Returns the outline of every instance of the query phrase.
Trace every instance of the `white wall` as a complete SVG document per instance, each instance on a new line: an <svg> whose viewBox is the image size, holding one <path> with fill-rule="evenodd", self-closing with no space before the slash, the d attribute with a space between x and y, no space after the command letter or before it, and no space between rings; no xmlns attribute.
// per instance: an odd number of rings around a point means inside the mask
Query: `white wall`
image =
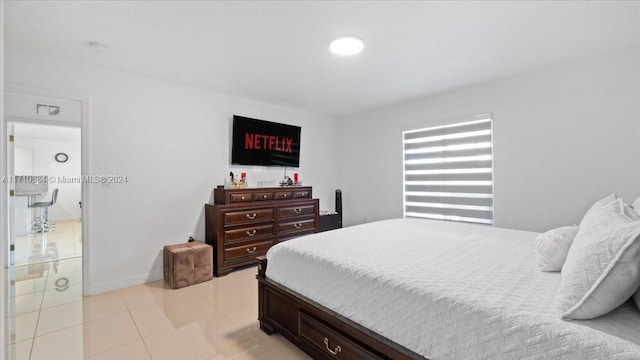
<svg viewBox="0 0 640 360"><path fill-rule="evenodd" d="M343 178L345 225L402 216L402 131L482 113L494 113L494 176L495 226L541 231L557 226L579 222L584 212L592 202L614 191L629 201L640 194L640 92L640 50L607 56L413 101L345 117L339 123L341 163L340 172Z"/></svg>
<svg viewBox="0 0 640 360"><path fill-rule="evenodd" d="M6 81L10 84L90 97L89 120L85 129L88 152L89 173L97 175L127 175L128 183L104 187L96 185L90 187L87 201L89 230L85 237L88 250L84 259L89 264L84 293L92 294L163 278L161 249L165 245L184 241L192 234L198 239L204 239L203 207L211 198L212 189L229 173L229 147L231 117L235 114L302 126L301 166L298 171L305 184L314 186L314 196L320 198L321 204L333 204L333 191L337 186L337 153L334 141L337 135L337 124L335 119L303 111L223 95L171 83L33 55L10 49L6 49ZM256 168L247 171L251 180L254 172L262 178L281 179L284 171Z"/></svg>

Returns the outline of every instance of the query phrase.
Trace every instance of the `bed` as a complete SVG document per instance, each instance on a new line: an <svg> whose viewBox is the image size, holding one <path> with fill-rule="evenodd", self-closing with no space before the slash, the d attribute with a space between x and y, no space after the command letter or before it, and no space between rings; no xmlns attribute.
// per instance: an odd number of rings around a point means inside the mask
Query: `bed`
<svg viewBox="0 0 640 360"><path fill-rule="evenodd" d="M314 358L363 359L461 359L465 358L548 359L640 359L640 310L630 301L606 315L593 320L563 321L553 305L560 278L560 273L543 273L537 267L533 244L537 233L469 224L417 219L395 219L376 222L308 236L278 244L270 249L265 258L259 258L259 319L261 329L267 333L279 332Z"/></svg>

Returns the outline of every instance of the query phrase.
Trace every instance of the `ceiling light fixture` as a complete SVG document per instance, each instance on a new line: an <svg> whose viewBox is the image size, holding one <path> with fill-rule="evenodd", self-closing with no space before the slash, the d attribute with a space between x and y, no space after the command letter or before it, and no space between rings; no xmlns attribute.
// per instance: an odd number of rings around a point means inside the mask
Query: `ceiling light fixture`
<svg viewBox="0 0 640 360"><path fill-rule="evenodd" d="M329 48L335 54L343 56L350 56L355 55L361 52L364 47L364 43L363 39L357 36L353 35L347 35L336 38L331 42Z"/></svg>
<svg viewBox="0 0 640 360"><path fill-rule="evenodd" d="M107 47L97 42L89 42L88 45L90 48L99 53L107 52Z"/></svg>

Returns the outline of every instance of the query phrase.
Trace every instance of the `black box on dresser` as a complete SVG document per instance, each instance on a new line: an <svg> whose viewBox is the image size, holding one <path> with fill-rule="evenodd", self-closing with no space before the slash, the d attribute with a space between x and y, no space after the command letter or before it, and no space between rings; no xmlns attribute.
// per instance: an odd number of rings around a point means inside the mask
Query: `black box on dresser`
<svg viewBox="0 0 640 360"><path fill-rule="evenodd" d="M295 187L251 188L228 189L220 188L214 189L214 204L205 204L205 221L206 243L213 247L214 272L215 276L224 276L237 267L255 263L256 256L264 255L270 247L280 242L303 235L319 232L319 200L312 198L312 187Z"/></svg>

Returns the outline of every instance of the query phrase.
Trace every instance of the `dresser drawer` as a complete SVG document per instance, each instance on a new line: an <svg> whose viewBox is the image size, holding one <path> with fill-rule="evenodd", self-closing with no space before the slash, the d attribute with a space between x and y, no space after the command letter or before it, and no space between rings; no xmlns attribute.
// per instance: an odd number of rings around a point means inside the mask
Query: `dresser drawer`
<svg viewBox="0 0 640 360"><path fill-rule="evenodd" d="M315 215L315 205L313 204L305 203L301 205L281 207L277 208L278 215L278 219L286 218L291 217L295 217L309 215Z"/></svg>
<svg viewBox="0 0 640 360"><path fill-rule="evenodd" d="M278 234L284 234L288 235L292 233L300 232L304 232L308 233L310 229L315 230L315 218L307 218L303 219L300 219L293 221L280 222L276 225L278 229Z"/></svg>
<svg viewBox="0 0 640 360"><path fill-rule="evenodd" d="M297 190L293 192L293 198L296 199L311 198L311 191L307 189L303 190Z"/></svg>
<svg viewBox="0 0 640 360"><path fill-rule="evenodd" d="M291 200L292 198L292 192L290 191L276 191L274 194L275 201L276 200Z"/></svg>
<svg viewBox="0 0 640 360"><path fill-rule="evenodd" d="M268 208L266 209L252 209L232 211L228 211L224 213L224 224L225 226L237 224L250 223L255 222L255 223L274 219L274 208Z"/></svg>
<svg viewBox="0 0 640 360"><path fill-rule="evenodd" d="M228 200L232 203L247 202L252 202L253 200L253 194L251 193L233 193L229 194L230 199Z"/></svg>
<svg viewBox="0 0 640 360"><path fill-rule="evenodd" d="M359 360L368 359L384 359L367 350L365 347L364 347L349 339L347 336L332 329L303 312L300 312L299 337L304 341L312 345L330 358L337 359L355 359Z"/></svg>
<svg viewBox="0 0 640 360"><path fill-rule="evenodd" d="M274 193L272 192L257 192L255 193L254 194L254 201L269 201L274 199Z"/></svg>
<svg viewBox="0 0 640 360"><path fill-rule="evenodd" d="M246 226L239 228L228 229L224 231L224 243L226 244L230 243L250 240L261 239L267 237L274 237L274 228L273 224L259 224L261 225L250 226Z"/></svg>
<svg viewBox="0 0 640 360"><path fill-rule="evenodd" d="M272 245L274 241L262 241L264 242L259 242L247 244L240 246L225 248L224 251L224 261L231 261L249 257L254 258L260 255L264 255L267 251Z"/></svg>

